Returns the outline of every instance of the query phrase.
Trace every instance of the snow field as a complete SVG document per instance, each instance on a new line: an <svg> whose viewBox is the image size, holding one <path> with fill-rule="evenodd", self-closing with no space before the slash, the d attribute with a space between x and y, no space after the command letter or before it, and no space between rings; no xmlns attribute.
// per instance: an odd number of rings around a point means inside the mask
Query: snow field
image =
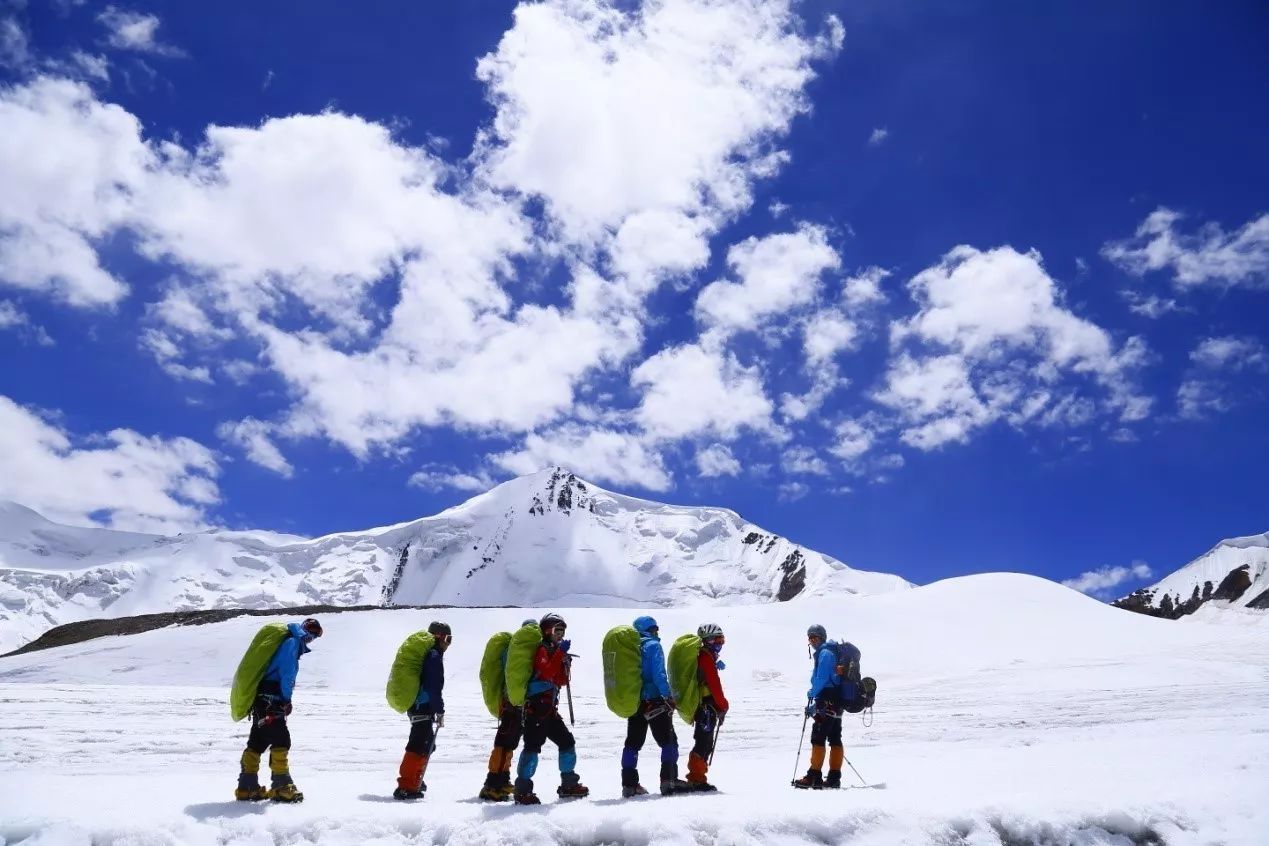
<svg viewBox="0 0 1269 846"><path fill-rule="evenodd" d="M592 791L590 799L557 803L554 747L547 744L536 781L545 806L528 809L476 802L495 725L479 701L475 669L488 634L515 626L527 613L519 609L353 612L323 618L327 634L302 661L292 720L294 776L309 799L300 807L238 804L230 798L247 726L228 721L227 680L260 618L113 638L0 660L0 843L461 844L733 843L738 844L1264 844L1269 818L1269 627L1264 619L1161 621L1112 609L1048 582L1026 576L992 575L957 579L896 594L733 608L675 609L655 612L667 640L710 619L727 629L725 685L733 702L711 774L722 794L621 800L618 762L625 726L604 707L598 645L604 631L634 615L622 609L563 609L574 645L579 772ZM861 646L865 673L879 679L879 703L871 729L851 715L843 725L848 757L869 780L886 782L889 789L801 792L790 789L809 669L803 632L812 621ZM448 713L422 803L400 804L389 799L408 726L382 702L387 667L401 639L436 616L452 623L456 641L446 657ZM650 738L640 763L646 784L655 782L656 748ZM691 730L676 722L684 757Z"/></svg>

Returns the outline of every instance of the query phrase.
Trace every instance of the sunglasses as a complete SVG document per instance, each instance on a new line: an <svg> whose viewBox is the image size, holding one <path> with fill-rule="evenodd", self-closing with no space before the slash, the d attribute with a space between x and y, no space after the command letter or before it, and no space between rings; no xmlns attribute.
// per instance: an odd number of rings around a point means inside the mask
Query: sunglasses
<svg viewBox="0 0 1269 846"><path fill-rule="evenodd" d="M563 634L566 632L566 626L562 625L558 625L554 627L550 630L554 633Z"/></svg>
<svg viewBox="0 0 1269 846"><path fill-rule="evenodd" d="M448 645L452 643L452 634L442 634L434 636L438 642L442 642Z"/></svg>

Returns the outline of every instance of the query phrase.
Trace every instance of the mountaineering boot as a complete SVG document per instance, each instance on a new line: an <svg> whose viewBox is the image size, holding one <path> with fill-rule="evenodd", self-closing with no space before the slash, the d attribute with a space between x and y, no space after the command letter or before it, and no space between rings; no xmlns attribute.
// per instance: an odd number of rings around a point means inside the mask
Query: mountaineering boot
<svg viewBox="0 0 1269 846"><path fill-rule="evenodd" d="M693 785L678 778L678 772L676 763L666 762L661 765L660 780L660 794L665 795L671 795L693 791Z"/></svg>
<svg viewBox="0 0 1269 846"><path fill-rule="evenodd" d="M533 782L530 778L518 777L515 782L513 798L516 805L537 805L542 803L533 790Z"/></svg>
<svg viewBox="0 0 1269 846"><path fill-rule="evenodd" d="M485 784L478 793L479 798L489 801L501 802L509 800L509 794L503 792L501 786L492 786Z"/></svg>
<svg viewBox="0 0 1269 846"><path fill-rule="evenodd" d="M490 801L506 801L510 799L514 792L510 776L510 767L513 755L512 751L495 747L490 756L487 776L478 797Z"/></svg>
<svg viewBox="0 0 1269 846"><path fill-rule="evenodd" d="M240 760L240 773L237 787L234 796L239 801L260 801L268 798L268 790L259 784L258 773L261 758L260 754L248 748L243 753Z"/></svg>
<svg viewBox="0 0 1269 846"><path fill-rule="evenodd" d="M829 769L827 777L824 783L824 787L828 789L841 789L841 767L844 757L844 747L839 745L830 747L828 756L829 758Z"/></svg>
<svg viewBox="0 0 1269 846"><path fill-rule="evenodd" d="M271 787L267 797L274 802L291 803L303 802L304 797L293 782L289 772L289 749L276 747L270 750Z"/></svg>
<svg viewBox="0 0 1269 846"><path fill-rule="evenodd" d="M640 796L648 795L648 791L640 784L636 784L632 785L625 785L622 789L622 794L623 798L630 798Z"/></svg>
<svg viewBox="0 0 1269 846"><path fill-rule="evenodd" d="M808 769L805 776L792 782L794 787L800 789L809 789L818 790L823 788L823 777L821 771L817 769Z"/></svg>
<svg viewBox="0 0 1269 846"><path fill-rule="evenodd" d="M399 800L413 800L423 798L427 787L422 780L422 775L427 763L427 756L406 750L399 768L398 785L393 794L393 798Z"/></svg>
<svg viewBox="0 0 1269 846"><path fill-rule="evenodd" d="M589 795L589 790L585 785L581 784L579 776L575 772L561 773L561 783L557 790L557 796L569 799L585 797Z"/></svg>
<svg viewBox="0 0 1269 846"><path fill-rule="evenodd" d="M708 767L707 763L703 757L694 752L689 755L688 770L686 781L692 785L692 789L698 792L716 791L716 787L707 781L706 774Z"/></svg>

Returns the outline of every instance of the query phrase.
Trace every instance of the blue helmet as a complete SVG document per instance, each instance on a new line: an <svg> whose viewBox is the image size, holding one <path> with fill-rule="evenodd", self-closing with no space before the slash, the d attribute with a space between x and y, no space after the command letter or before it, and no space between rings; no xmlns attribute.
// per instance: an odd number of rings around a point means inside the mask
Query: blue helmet
<svg viewBox="0 0 1269 846"><path fill-rule="evenodd" d="M633 626L641 636L654 636L659 629L657 622L653 617L644 615L637 618L633 621Z"/></svg>

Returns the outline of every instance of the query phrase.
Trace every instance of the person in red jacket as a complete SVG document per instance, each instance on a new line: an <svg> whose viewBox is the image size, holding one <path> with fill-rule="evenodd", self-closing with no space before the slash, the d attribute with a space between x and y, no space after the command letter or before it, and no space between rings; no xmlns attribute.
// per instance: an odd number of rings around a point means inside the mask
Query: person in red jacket
<svg viewBox="0 0 1269 846"><path fill-rule="evenodd" d="M726 667L718 657L725 642L724 633L719 625L708 623L698 627L697 634L703 643L697 658L698 676L706 692L694 716L694 746L689 756L687 780L698 791L713 791L717 788L707 781L708 760L713 750L714 732L719 720L729 709L729 704L724 694L718 672Z"/></svg>
<svg viewBox="0 0 1269 846"><path fill-rule="evenodd" d="M558 746L560 779L557 795L564 799L585 797L590 793L575 771L577 756L574 738L558 711L560 690L570 684L571 657L567 654L572 642L564 638L567 626L562 617L554 613L547 613L539 622L543 640L534 657L532 678L528 686L524 709L523 732L524 747L518 764L513 797L517 805L541 804L534 790L533 780L544 741L550 739Z"/></svg>

